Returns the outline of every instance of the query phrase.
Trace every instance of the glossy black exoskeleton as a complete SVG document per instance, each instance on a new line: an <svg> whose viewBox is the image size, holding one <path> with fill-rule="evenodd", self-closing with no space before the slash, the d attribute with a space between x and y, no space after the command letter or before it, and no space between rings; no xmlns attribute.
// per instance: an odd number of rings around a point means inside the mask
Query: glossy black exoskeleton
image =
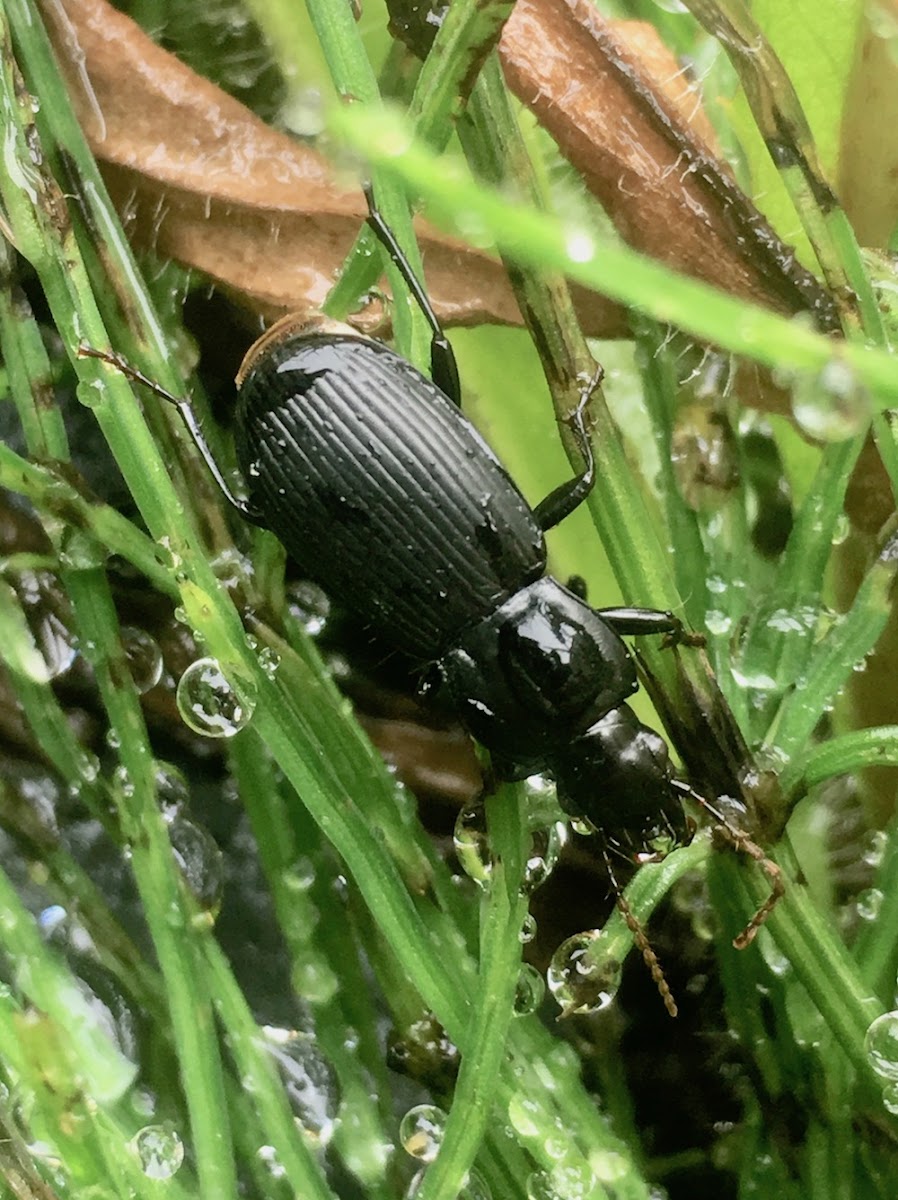
<svg viewBox="0 0 898 1200"><path fill-rule="evenodd" d="M595 481L595 467L585 425L586 404L597 379L585 388L570 421L586 463L584 470L532 509L486 443L462 414L455 357L425 294L369 195L370 223L432 326L432 382L391 349L348 328L322 319L298 328L290 319L273 327L249 351L239 374L235 448L249 497L244 502L230 493L188 402L168 395L111 354L86 350L114 363L177 405L211 471L230 502L244 518L275 533L303 573L392 644L419 660L429 686L438 686L471 733L492 753L495 774L508 779L548 770L556 780L560 803L569 813L586 818L602 833L606 859L609 846L642 851L659 835L677 840L687 829L680 798L691 790L674 777L665 740L638 720L626 701L637 688L636 666L621 636L664 633L676 640L682 625L671 613L639 608L593 609L575 592L546 574L545 534L584 501Z"/></svg>
<svg viewBox="0 0 898 1200"><path fill-rule="evenodd" d="M571 421L587 466L533 509L462 411L455 358L427 298L369 195L370 223L400 270L432 327L433 382L388 347L322 317L299 327L290 317L271 328L249 351L239 373L234 445L249 498L235 498L220 471L188 402L172 396L225 496L244 518L275 533L304 574L393 645L417 660L472 734L492 753L496 774L509 779L547 770L556 779L560 801L568 812L588 818L608 839L642 848L659 831L679 835L685 827L665 741L639 721L625 702L638 687L635 665L621 635L662 633L678 637L681 623L671 613L635 608L597 610L546 573L545 533L575 509L594 486L595 468L585 426L585 406L595 382L585 388ZM138 374L111 355L101 354L134 376Z"/></svg>

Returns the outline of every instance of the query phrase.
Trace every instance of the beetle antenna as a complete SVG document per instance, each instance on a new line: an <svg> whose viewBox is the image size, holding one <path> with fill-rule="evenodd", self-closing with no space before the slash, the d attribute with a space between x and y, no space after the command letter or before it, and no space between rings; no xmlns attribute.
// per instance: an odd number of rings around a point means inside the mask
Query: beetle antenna
<svg viewBox="0 0 898 1200"><path fill-rule="evenodd" d="M751 918L745 927L733 940L734 947L741 950L747 948L755 938L758 932L785 894L785 885L781 869L745 831L736 826L718 809L699 793L683 782L675 779L670 782L675 789L695 802L717 822L718 831L737 853L743 853L757 862L770 881L771 889L768 897Z"/></svg>
<svg viewBox="0 0 898 1200"><path fill-rule="evenodd" d="M678 1008L659 960L647 937L641 924L629 905L614 871L607 846L603 846L602 851L608 877L615 895L616 905L650 973L668 1013L672 1017L678 1016Z"/></svg>

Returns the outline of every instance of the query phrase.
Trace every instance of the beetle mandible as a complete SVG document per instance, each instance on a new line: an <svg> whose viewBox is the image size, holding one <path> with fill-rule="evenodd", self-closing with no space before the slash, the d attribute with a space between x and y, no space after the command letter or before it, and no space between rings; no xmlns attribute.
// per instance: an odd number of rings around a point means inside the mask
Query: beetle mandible
<svg viewBox="0 0 898 1200"><path fill-rule="evenodd" d="M249 497L235 497L215 460L189 401L168 394L113 353L82 347L82 353L106 360L177 406L225 498L245 520L275 533L305 575L320 584L332 599L370 624L385 640L415 658L473 736L491 752L495 775L512 780L542 771L552 774L565 812L587 818L598 831L618 900L628 916L608 858L609 848L643 848L661 833L680 841L687 828L681 798L690 794L723 822L723 818L675 776L665 740L639 720L626 702L638 686L635 662L621 637L659 633L680 640L683 625L671 612L632 607L595 609L548 574L544 534L573 512L593 488L597 471L586 427L586 405L602 374L599 368L569 419L584 460L584 469L532 508L463 412L455 356L425 292L366 187L370 225L400 272L431 327L432 381L390 348L346 326L320 318L300 326L286 317L251 346L239 371L234 448ZM777 897L773 895L737 941L747 945ZM730 827L735 844L755 855L749 838ZM762 858L778 892L775 866Z"/></svg>

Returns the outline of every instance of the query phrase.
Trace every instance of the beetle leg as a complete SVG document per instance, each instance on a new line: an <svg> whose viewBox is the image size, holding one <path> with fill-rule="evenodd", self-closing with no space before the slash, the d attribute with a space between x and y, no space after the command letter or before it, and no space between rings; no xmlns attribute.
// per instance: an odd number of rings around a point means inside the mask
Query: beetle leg
<svg viewBox="0 0 898 1200"><path fill-rule="evenodd" d="M567 481L555 489L535 507L534 514L541 529L545 532L557 525L570 514L587 498L595 483L596 476L594 455L586 426L586 410L590 399L603 378L604 371L600 364L589 382L581 391L576 407L566 419L572 430L579 449L585 461L584 470L573 479Z"/></svg>
<svg viewBox="0 0 898 1200"><path fill-rule="evenodd" d="M631 607L610 608L596 609L597 614L621 636L642 636L662 633L666 635L664 645L673 645L704 646L706 640L703 634L687 631L681 620L670 611Z"/></svg>
<svg viewBox="0 0 898 1200"><path fill-rule="evenodd" d="M455 354L424 289L390 227L386 222L376 205L371 185L366 183L363 187L369 211L368 223L411 292L431 329L431 371L433 380L440 389L452 402L461 408L461 387Z"/></svg>
<svg viewBox="0 0 898 1200"><path fill-rule="evenodd" d="M253 524L264 526L259 513L253 505L235 496L217 463L190 402L167 391L114 351L100 350L85 344L78 346L78 356L98 359L112 366L128 379L145 387L155 395L176 407L215 482L226 500L244 519Z"/></svg>
<svg viewBox="0 0 898 1200"><path fill-rule="evenodd" d="M722 812L699 793L682 781L673 778L671 785L676 791L692 800L711 815L717 823L716 830L735 851L751 858L757 862L768 878L771 890L767 898L750 919L744 929L733 938L733 947L741 950L749 946L769 916L785 895L786 886L781 869L745 831L732 823Z"/></svg>

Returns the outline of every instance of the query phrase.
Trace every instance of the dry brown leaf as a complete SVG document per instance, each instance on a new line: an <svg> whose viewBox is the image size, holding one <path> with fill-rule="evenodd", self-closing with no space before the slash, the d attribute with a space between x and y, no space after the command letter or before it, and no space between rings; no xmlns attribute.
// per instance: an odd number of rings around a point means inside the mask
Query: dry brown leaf
<svg viewBox="0 0 898 1200"><path fill-rule="evenodd" d="M239 103L154 44L134 22L101 0L60 0L69 24L61 23L58 5L48 6L57 52L66 66L79 116L114 199L135 237L161 254L202 271L252 308L271 318L285 312L317 309L324 300L367 212L359 189L341 187L322 155L269 127ZM449 324L522 323L502 266L491 256L459 243L422 222L419 227L429 293L440 317ZM583 291L578 308L586 330L596 336L625 335L627 318L619 307L600 297Z"/></svg>
<svg viewBox="0 0 898 1200"><path fill-rule="evenodd" d="M829 297L812 275L800 267L713 154L713 136L697 94L651 26L606 22L589 0L518 0L498 47L509 87L530 107L610 215L621 235L633 246L676 269L736 295L789 314L811 308L825 325L837 324Z"/></svg>

